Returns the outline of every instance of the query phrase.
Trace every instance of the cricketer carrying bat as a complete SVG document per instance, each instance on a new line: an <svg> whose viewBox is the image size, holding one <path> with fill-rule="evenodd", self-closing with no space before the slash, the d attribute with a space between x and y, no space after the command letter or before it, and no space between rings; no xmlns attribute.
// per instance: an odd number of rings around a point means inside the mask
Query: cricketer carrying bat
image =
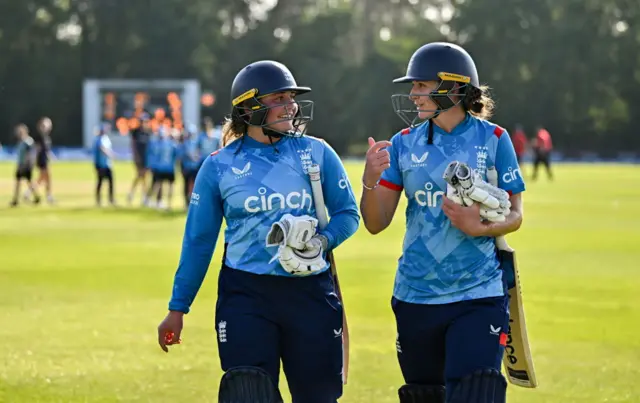
<svg viewBox="0 0 640 403"><path fill-rule="evenodd" d="M158 327L158 342L165 352L170 345L180 344L184 315L188 312L205 277L224 217L227 226L224 235L224 255L218 281L218 297L216 307L217 340L221 366L225 373L220 380L219 403L274 403L283 401L277 388L281 360L293 403L335 403L342 394L343 386L342 376L343 356L342 333L343 309L335 288L326 254L355 233L360 223L356 200L339 157L324 141L303 134L312 118L313 101L296 101L296 95L309 92L311 88L298 86L287 66L274 61L257 61L243 68L236 76L232 85L232 114L224 129L224 143L234 140L207 158L197 175L188 212L180 262L175 277L168 315ZM328 225L319 229L307 167L315 164L321 167L322 186L330 219Z"/></svg>
<svg viewBox="0 0 640 403"><path fill-rule="evenodd" d="M493 103L480 83L474 61L464 49L454 44L438 42L424 45L411 56L405 76L393 81L409 84L410 94L393 94L392 99L395 111L410 127L394 135L390 142L370 139L363 179L361 210L366 228L373 234L383 231L391 222L402 193L407 197L406 224L402 255L399 259L391 303L397 326L397 355L405 383L398 390L400 403L496 403L505 401L507 383L500 370L509 326L508 297L496 253L495 237L516 231L522 223L521 192L525 189L511 141L505 130L486 120L491 114ZM461 161L485 179L487 166L495 166L500 176L500 186L510 194L463 178L459 194L451 187L450 198L470 202L467 208L446 197L447 183L443 176L451 161Z"/></svg>

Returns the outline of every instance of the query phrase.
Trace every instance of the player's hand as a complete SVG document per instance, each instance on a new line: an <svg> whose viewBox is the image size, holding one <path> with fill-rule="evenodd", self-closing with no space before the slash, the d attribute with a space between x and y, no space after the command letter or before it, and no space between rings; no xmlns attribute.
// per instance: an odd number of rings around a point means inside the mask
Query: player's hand
<svg viewBox="0 0 640 403"><path fill-rule="evenodd" d="M363 176L363 180L366 186L371 187L375 186L378 182L384 170L390 167L390 156L389 151L383 148L389 147L393 144L388 141L380 141L376 142L371 136L368 139L369 148L366 154L366 162Z"/></svg>
<svg viewBox="0 0 640 403"><path fill-rule="evenodd" d="M451 221L452 225L468 235L474 237L483 236L486 229L486 225L482 223L480 215L480 204L474 203L469 207L458 205L452 200L444 196L443 201L442 209L445 214Z"/></svg>
<svg viewBox="0 0 640 403"><path fill-rule="evenodd" d="M183 319L184 313L176 311L170 311L158 327L158 342L162 350L166 352L169 352L168 346L182 343L180 337L183 326Z"/></svg>

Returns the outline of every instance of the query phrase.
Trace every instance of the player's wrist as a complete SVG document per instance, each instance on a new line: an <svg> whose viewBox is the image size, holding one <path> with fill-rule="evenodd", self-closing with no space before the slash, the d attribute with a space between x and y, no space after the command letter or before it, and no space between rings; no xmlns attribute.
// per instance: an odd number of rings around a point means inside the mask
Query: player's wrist
<svg viewBox="0 0 640 403"><path fill-rule="evenodd" d="M169 315L174 316L184 316L185 314L185 312L177 310L171 309L169 311Z"/></svg>
<svg viewBox="0 0 640 403"><path fill-rule="evenodd" d="M367 180L363 175L362 181L362 185L364 189L368 190L372 190L376 188L379 184L380 183L380 179L376 180L375 182L370 180Z"/></svg>

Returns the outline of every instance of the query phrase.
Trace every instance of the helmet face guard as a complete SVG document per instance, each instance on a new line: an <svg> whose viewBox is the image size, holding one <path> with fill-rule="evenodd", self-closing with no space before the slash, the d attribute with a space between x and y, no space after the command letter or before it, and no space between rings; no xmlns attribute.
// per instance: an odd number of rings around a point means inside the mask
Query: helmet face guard
<svg viewBox="0 0 640 403"><path fill-rule="evenodd" d="M291 91L297 94L307 92L306 88L283 88L267 94L258 95L258 90L254 88L235 98L232 102L234 114L248 125L261 127L266 134L272 137L280 137L284 136L295 137L302 137L306 132L308 124L313 118L314 101L308 100L295 100L290 102L273 105L266 105L260 101L260 98L275 93ZM291 105L297 105L297 110L295 115L280 119L270 122L266 122L268 113L272 108L283 107L288 110L287 106L291 107ZM273 129L272 125L288 121L292 122L292 130L284 132Z"/></svg>
<svg viewBox="0 0 640 403"><path fill-rule="evenodd" d="M392 104L395 112L405 123L411 127L415 126L425 121L436 117L441 113L450 109L458 105L463 101L469 86L470 78L465 76L443 72L438 73L439 85L435 90L425 93L394 94L391 96ZM436 105L436 109L418 109L417 105L414 103L414 99L421 96L427 96ZM394 80L394 82L403 83L407 83L415 81L434 81L425 77L406 77L399 80ZM419 117L419 113L430 113L429 117L422 119Z"/></svg>

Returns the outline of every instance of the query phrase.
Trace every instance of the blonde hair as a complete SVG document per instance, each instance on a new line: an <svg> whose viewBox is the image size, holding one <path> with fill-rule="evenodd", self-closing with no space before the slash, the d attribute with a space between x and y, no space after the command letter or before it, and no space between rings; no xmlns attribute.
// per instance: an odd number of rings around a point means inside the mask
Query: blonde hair
<svg viewBox="0 0 640 403"><path fill-rule="evenodd" d="M52 122L50 118L45 116L40 119L38 123L38 129L44 132L50 132L52 128Z"/></svg>
<svg viewBox="0 0 640 403"><path fill-rule="evenodd" d="M233 115L229 118L226 118L224 124L222 128L222 145L223 147L242 137L244 135L247 128L247 124L243 121L241 117Z"/></svg>
<svg viewBox="0 0 640 403"><path fill-rule="evenodd" d="M462 105L464 110L469 112L474 116L481 119L489 119L493 114L495 103L489 94L489 86L481 86L478 88L472 86L468 86L466 90L466 95L463 100Z"/></svg>

